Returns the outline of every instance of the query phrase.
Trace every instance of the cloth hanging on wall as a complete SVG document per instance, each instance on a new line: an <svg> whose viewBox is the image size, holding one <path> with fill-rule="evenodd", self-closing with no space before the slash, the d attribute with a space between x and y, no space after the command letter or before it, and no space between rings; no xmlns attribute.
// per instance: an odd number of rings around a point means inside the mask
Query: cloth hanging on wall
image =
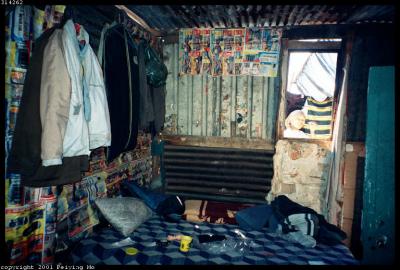
<svg viewBox="0 0 400 270"><path fill-rule="evenodd" d="M90 149L111 145L111 131L108 106L107 102L103 77L97 58L89 44L89 36L83 27L79 28L78 39L75 26L72 20L68 20L63 28L62 42L64 47L65 57L69 75L71 79L72 93L71 97L68 122L63 143L63 156L67 157L90 154Z"/></svg>
<svg viewBox="0 0 400 270"><path fill-rule="evenodd" d="M136 145L139 121L140 92L139 87L139 75L138 56L137 49L130 38L129 34L122 25L116 25L108 30L104 35L103 71L104 71L107 99L110 113L111 131L113 138L118 138L113 140L107 152L107 158L110 162L117 157L123 152L134 149Z"/></svg>
<svg viewBox="0 0 400 270"><path fill-rule="evenodd" d="M22 185L36 187L63 184L75 182L81 180L81 172L86 171L89 165L87 156L83 156L63 158L62 165L47 167L41 166L41 144L42 128L40 116L40 96L41 80L43 61L43 54L49 39L55 30L55 27L47 31L39 38L36 41L35 47L26 76L18 117L16 122L8 168L10 172L20 173Z"/></svg>
<svg viewBox="0 0 400 270"><path fill-rule="evenodd" d="M154 121L154 110L152 100L151 92L149 88L146 76L145 65L145 48L148 46L146 41L140 40L138 47L138 58L139 78L140 100L140 114L139 118L140 120L139 129L147 129L152 121Z"/></svg>

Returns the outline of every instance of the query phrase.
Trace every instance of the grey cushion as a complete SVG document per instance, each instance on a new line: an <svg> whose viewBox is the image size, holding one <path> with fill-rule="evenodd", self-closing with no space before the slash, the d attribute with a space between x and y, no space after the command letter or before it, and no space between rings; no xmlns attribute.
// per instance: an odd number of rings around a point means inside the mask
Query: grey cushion
<svg viewBox="0 0 400 270"><path fill-rule="evenodd" d="M113 227L119 232L126 237L130 235L137 228L144 222L152 216L152 210L146 206L144 202L139 199L130 197L122 197L120 198L100 198L95 201L96 204L102 214Z"/></svg>

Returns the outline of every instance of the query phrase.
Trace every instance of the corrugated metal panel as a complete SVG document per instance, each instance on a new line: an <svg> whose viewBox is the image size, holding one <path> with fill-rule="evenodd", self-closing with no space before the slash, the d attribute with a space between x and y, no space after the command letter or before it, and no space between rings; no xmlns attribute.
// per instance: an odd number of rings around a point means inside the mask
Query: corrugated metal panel
<svg viewBox="0 0 400 270"><path fill-rule="evenodd" d="M165 33L171 33L176 31L180 28L207 28L259 27L292 26L299 25L334 24L377 23L386 23L394 21L395 10L394 5L166 5L162 6L152 5L128 5L127 7L140 16L153 28L160 30Z"/></svg>
<svg viewBox="0 0 400 270"><path fill-rule="evenodd" d="M261 150L249 150L224 148L196 147L165 145L162 160L166 193L196 198L220 200L252 202L265 202L265 197L271 186L271 181L273 174L273 151Z"/></svg>
<svg viewBox="0 0 400 270"><path fill-rule="evenodd" d="M235 137L264 139L271 142L274 140L275 122L277 110L277 100L279 92L279 78L244 76L229 76L213 77L205 75L179 76L178 59L178 44L169 44L164 47L164 60L169 72L166 87L167 92L166 99L166 113L164 134L171 135L189 135L206 136Z"/></svg>

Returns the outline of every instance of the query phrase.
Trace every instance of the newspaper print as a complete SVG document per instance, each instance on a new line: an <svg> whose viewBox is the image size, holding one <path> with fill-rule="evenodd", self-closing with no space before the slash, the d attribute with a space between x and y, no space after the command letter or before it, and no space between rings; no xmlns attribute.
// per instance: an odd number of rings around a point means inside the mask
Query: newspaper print
<svg viewBox="0 0 400 270"><path fill-rule="evenodd" d="M181 29L179 33L179 60L180 74L182 75L191 74L191 53L193 44L192 39L192 29Z"/></svg>
<svg viewBox="0 0 400 270"><path fill-rule="evenodd" d="M211 32L211 40L210 44L211 44L212 66L212 76L221 76L223 73L223 57L224 45L223 30L217 29L216 29Z"/></svg>

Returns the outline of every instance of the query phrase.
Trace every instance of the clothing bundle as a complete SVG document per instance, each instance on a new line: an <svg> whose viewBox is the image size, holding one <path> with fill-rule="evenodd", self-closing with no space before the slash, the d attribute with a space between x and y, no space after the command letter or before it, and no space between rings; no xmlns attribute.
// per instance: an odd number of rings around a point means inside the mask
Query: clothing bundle
<svg viewBox="0 0 400 270"><path fill-rule="evenodd" d="M71 183L81 180L81 172L87 171L90 149L111 145L111 130L109 112L106 93L102 71L96 56L89 44L89 36L83 27L74 24L72 20L68 20L63 26L52 28L43 33L41 37L37 39L26 77L21 101L20 110L16 124L9 163L10 172L20 173L22 184L26 186L38 187Z"/></svg>
<svg viewBox="0 0 400 270"><path fill-rule="evenodd" d="M301 205L292 201L284 195L280 195L273 200L270 205L266 204L259 205L239 211L236 215L236 219L240 227L245 230L259 230L264 227L268 227L269 232L278 233L292 241L298 242L305 246L314 247L317 242L329 245L335 245L340 243L347 237L345 232L333 225L327 222L324 217L312 209Z"/></svg>

